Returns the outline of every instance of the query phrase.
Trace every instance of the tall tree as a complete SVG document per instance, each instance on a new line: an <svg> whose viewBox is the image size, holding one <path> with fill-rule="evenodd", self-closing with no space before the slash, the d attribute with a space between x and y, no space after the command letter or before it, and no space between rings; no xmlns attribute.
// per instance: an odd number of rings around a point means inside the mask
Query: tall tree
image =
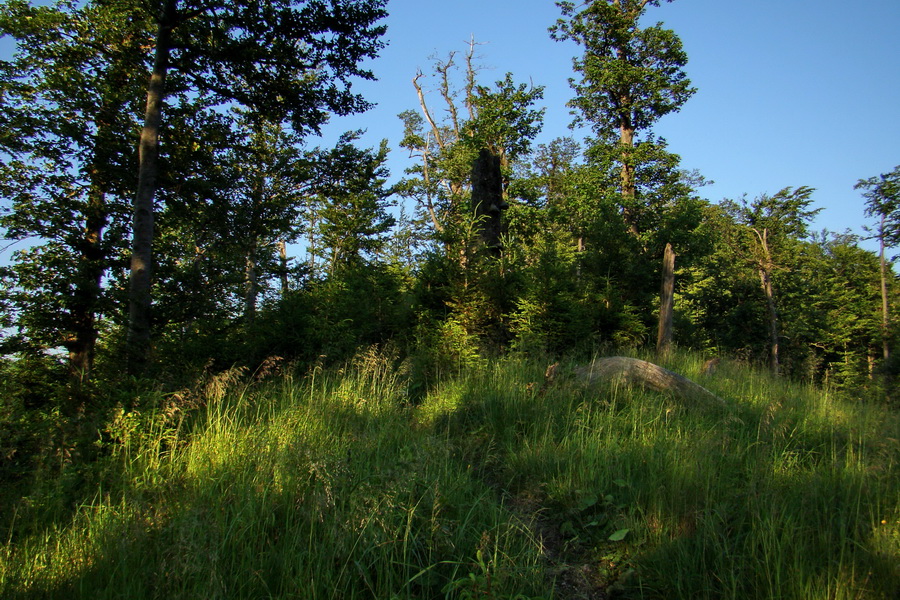
<svg viewBox="0 0 900 600"><path fill-rule="evenodd" d="M780 336L778 303L774 280L776 272L785 268L785 261L792 243L800 240L807 235L810 222L821 209L811 209L813 188L802 186L795 189L788 187L771 196L764 194L749 202L744 198L741 202L723 201L722 205L740 227L734 230L731 242L742 256L756 271L766 304L770 368L777 375L780 369L779 346Z"/></svg>
<svg viewBox="0 0 900 600"><path fill-rule="evenodd" d="M333 0L329 3L286 0L224 0L209 2L201 0L160 0L153 15L157 28L154 44L154 60L147 87L144 123L140 138L139 176L134 204L133 244L131 268L128 354L130 369L139 373L149 358L152 250L154 203L159 173L159 143L170 68L178 73L188 88L219 103L234 103L264 115L274 123L289 122L298 134L317 131L331 113L341 115L364 110L370 105L350 90L350 77L374 79L372 72L361 67L362 60L376 56L386 27L375 25L385 14L386 0Z"/></svg>
<svg viewBox="0 0 900 600"><path fill-rule="evenodd" d="M550 30L554 40L572 40L583 46L583 56L573 59L574 70L581 75L580 81L569 80L577 95L569 105L579 113L576 122L589 124L596 138L591 152L599 162L610 160L618 165L618 183L625 220L633 234L639 235L640 186L653 183L640 180L638 172L642 164L667 161L664 142L651 136L652 126L663 116L679 110L695 91L683 70L688 60L678 36L660 23L643 28L640 22L648 6L659 6L660 0L594 0L578 7L574 2L557 2L564 16Z"/></svg>
<svg viewBox="0 0 900 600"><path fill-rule="evenodd" d="M308 250L320 252L328 262L328 275L333 275L347 266L361 266L366 258L378 253L387 242L387 234L396 221L386 210L391 206L389 198L394 191L386 185L389 174L386 164L389 149L387 140L383 140L377 149L360 149L354 144L361 132L350 132L342 135L334 148L326 150L317 149L309 154L313 172L309 193L316 203L317 224L313 225L321 242L322 248Z"/></svg>
<svg viewBox="0 0 900 600"><path fill-rule="evenodd" d="M14 295L20 332L32 347L64 347L68 350L70 378L74 392L63 412L76 413L84 400L80 392L93 367L99 317L110 312L102 284L109 268L123 251L122 242L127 233L127 196L132 194L131 169L140 75L146 58L147 24L124 3L107 2L82 5L66 1L50 6L34 6L22 0L13 0L0 6L0 32L14 38L17 47L11 60L0 64L0 193L11 204L0 220L8 239L30 241L31 248L17 252L11 270L16 284L8 291Z"/></svg>
<svg viewBox="0 0 900 600"><path fill-rule="evenodd" d="M865 213L867 217L878 219L874 236L879 240L882 310L882 349L884 361L888 361L890 357L889 331L890 327L890 305L888 291L888 266L885 254L886 248L900 246L900 164L892 172L856 182L855 189L865 190L862 195L867 199Z"/></svg>
<svg viewBox="0 0 900 600"><path fill-rule="evenodd" d="M623 290L642 313L648 309L647 297L653 293L656 265L669 263L662 260L665 247L684 255L673 236L666 239L663 234L684 238L684 233L662 225L666 220L671 225L696 207L685 209L682 204L696 205L691 185L686 185L679 168L680 157L668 151L666 141L653 134L653 126L665 115L678 111L695 92L683 69L688 61L679 37L660 23L644 26L648 7L659 7L661 0L592 0L581 5L567 1L557 2L563 15L550 30L552 39L574 41L582 47L582 54L572 60L577 77L569 80L576 96L569 103L576 117L575 124L590 126L592 134L586 154L593 178L604 191L592 194L593 215L606 214L604 228L612 232L623 225L631 239L622 239L617 245L626 249L626 260L616 262L618 283L631 290ZM659 331L669 331L665 320L671 311L661 310ZM609 205L612 201L619 214L609 216ZM660 297L661 306L671 308L668 299ZM587 249L595 255L600 249Z"/></svg>
<svg viewBox="0 0 900 600"><path fill-rule="evenodd" d="M413 80L421 112L405 111L399 115L404 124L405 135L401 145L421 162L406 172L416 176L403 181L400 188L405 194L417 198L436 234L453 252L465 257L467 250L456 243L474 216L476 236L485 240L482 233L498 229L497 220L507 198L507 189L515 160L529 152L531 142L542 126L543 110L533 106L542 96L544 88L515 83L509 73L492 87L478 84L475 60L476 43L472 40L465 55L461 81L457 82L457 52L451 52L447 58L435 62L432 78L436 81L439 103L446 113L446 119L438 120L425 84L426 75L419 70ZM472 198L473 177L478 180L479 189L493 189L496 197L499 184L501 197L486 201ZM497 247L497 236L493 235L487 245ZM494 226L484 227L491 220Z"/></svg>

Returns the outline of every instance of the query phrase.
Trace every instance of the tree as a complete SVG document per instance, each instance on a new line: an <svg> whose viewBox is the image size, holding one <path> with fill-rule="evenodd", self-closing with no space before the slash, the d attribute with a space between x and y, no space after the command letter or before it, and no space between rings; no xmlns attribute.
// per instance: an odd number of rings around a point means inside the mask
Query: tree
<svg viewBox="0 0 900 600"><path fill-rule="evenodd" d="M462 87L458 90L454 83L457 53L451 52L447 59L435 61L433 77L437 80L438 93L448 117L442 121L435 119L423 81L425 74L419 71L413 79L421 112L405 111L399 115L404 124L405 134L401 145L421 162L406 172L418 177L404 179L400 188L405 195L416 197L437 236L441 238L450 253L458 253L465 260L468 249L457 244L474 216L476 236L489 248L498 248L499 213L505 208L513 163L529 152L531 142L542 126L543 110L532 107L542 97L544 88L515 83L509 73L492 87L478 84L474 55L476 44L472 41L466 54ZM479 198L473 198L473 186L478 187Z"/></svg>
<svg viewBox="0 0 900 600"><path fill-rule="evenodd" d="M146 94L147 101L139 147L139 173L134 205L133 237L129 301L129 364L132 371L139 372L148 360L151 321L150 314L154 201L159 173L160 132L163 122L163 108L168 93L167 78L170 68L179 74L187 88L218 103L233 103L266 116L273 123L289 122L297 134L317 131L331 113L341 115L365 110L370 105L350 90L350 77L373 79L373 74L360 66L361 61L375 56L383 44L380 40L386 29L375 23L384 16L386 0L333 0L327 5L322 2L299 3L292 0L242 1L161 0L153 17L157 27L154 43L154 57Z"/></svg>
<svg viewBox="0 0 900 600"><path fill-rule="evenodd" d="M577 11L574 2L556 2L564 15L550 31L554 40L572 40L584 47L583 57L573 59L574 70L581 75L581 81L569 80L577 95L569 105L579 113L575 123L588 123L596 137L591 152L599 164L610 160L618 165L618 183L625 220L633 234L639 235L639 187L652 182L647 179L641 182L638 171L641 165L668 160L664 142L651 136L653 124L667 114L678 111L695 91L682 69L688 62L679 38L673 31L663 28L661 23L641 28L640 21L649 6L659 6L659 0L593 0Z"/></svg>
<svg viewBox="0 0 900 600"><path fill-rule="evenodd" d="M283 265L275 266L275 251L296 240L301 233L298 223L308 194L312 170L309 160L301 154L299 136L259 115L239 112L238 120L243 138L225 158L225 181L231 184L225 191L229 201L222 204L230 209L223 235L231 237L237 255L243 264L243 314L245 323L250 326L255 318L259 294L267 279L274 274L287 276Z"/></svg>
<svg viewBox="0 0 900 600"><path fill-rule="evenodd" d="M886 247L897 247L900 243L900 164L892 172L856 182L855 189L867 190L862 194L866 199L865 215L870 218L875 217L878 221L875 237L879 240L880 273L882 308L882 348L884 361L888 361L890 357L889 330L890 322L890 306L888 292L888 268L885 252Z"/></svg>
<svg viewBox="0 0 900 600"><path fill-rule="evenodd" d="M7 290L17 308L20 348L41 349L63 347L67 349L72 394L62 411L73 416L83 404L82 390L94 365L98 317L112 313L103 285L104 277L122 252L127 230L127 205L123 200L134 191L128 176L134 156L132 138L140 86L138 82L148 41L146 24L123 3L105 2L82 6L66 1L52 6L33 6L21 0L13 0L0 6L0 31L17 41L13 60L0 64L0 193L11 205L0 218L7 239L31 242L31 247L16 252L10 272L15 285Z"/></svg>
<svg viewBox="0 0 900 600"><path fill-rule="evenodd" d="M815 243L822 253L822 260L793 278L800 280L802 308L812 318L821 320L811 344L821 357L822 379L846 389L868 387L874 378L876 350L883 337L882 309L878 282L880 275L879 256L858 246L859 237L848 234L833 234L827 237L823 236Z"/></svg>
<svg viewBox="0 0 900 600"><path fill-rule="evenodd" d="M594 0L577 7L574 2L557 2L563 16L550 30L552 38L559 41L572 40L582 46L583 54L572 61L580 79L569 79L576 96L569 104L576 114L575 124L589 124L594 138L589 140L586 154L593 178L601 189L617 191L614 199L609 192L594 194L592 214L609 213L607 205L612 201L617 207L623 226L632 239L622 239L617 245L629 248L627 260L617 262L619 274L623 276L624 266L632 264L629 275L635 284L627 294L635 305L648 305L641 297L648 295L656 265L662 263L664 271L672 262L663 259L667 249L673 259L676 248L681 255L673 236L684 238L684 234L663 225L667 220L671 226L682 215L695 210L696 206L685 208L680 204L696 205L692 189L678 168L681 157L667 151L666 141L653 135L653 127L660 118L678 110L695 93L684 71L687 58L677 34L658 23L644 27L641 22L649 6L659 6L659 0ZM673 279L670 286L661 288L660 347L671 333L672 295L674 284ZM619 216L612 219L609 229L618 229ZM685 224L693 231L695 224ZM578 239L580 249L584 238Z"/></svg>
<svg viewBox="0 0 900 600"><path fill-rule="evenodd" d="M732 201L723 201L722 206L739 226L733 233L731 242L737 248L739 253L757 271L760 287L766 300L770 366L774 374L779 374L779 328L778 305L773 277L777 271L784 268L783 261L790 243L806 236L810 222L821 209L809 209L813 188L802 186L796 189L788 187L771 196L764 194L749 202L744 198L739 203Z"/></svg>
<svg viewBox="0 0 900 600"><path fill-rule="evenodd" d="M385 186L389 173L385 164L389 150L388 141L383 139L377 150L357 148L354 143L362 132L344 133L333 149L327 150L318 149L311 153L314 172L310 193L316 205L315 210L318 218L315 228L322 245L319 249L309 249L327 254L329 276L348 266L360 266L366 257L379 252L387 242L387 234L396 221L386 210L390 206L388 199L394 191Z"/></svg>
<svg viewBox="0 0 900 600"><path fill-rule="evenodd" d="M431 309L427 314L455 328L468 342L474 340L504 343L507 332L503 322L511 296L506 282L509 274L507 250L502 241L507 222L502 216L513 201L510 195L517 161L525 157L542 125L543 110L533 106L543 95L543 87L515 83L510 73L491 86L479 84L475 57L476 43L471 41L461 65L457 65L458 53L452 52L446 60L436 60L430 77L419 71L412 80L421 110L401 112L405 133L402 145L420 162L406 171L409 176L398 187L398 192L417 201L419 222L431 229L429 255L419 279L422 302ZM428 80L435 82L436 94L429 94ZM436 107L444 109L446 117L438 120Z"/></svg>

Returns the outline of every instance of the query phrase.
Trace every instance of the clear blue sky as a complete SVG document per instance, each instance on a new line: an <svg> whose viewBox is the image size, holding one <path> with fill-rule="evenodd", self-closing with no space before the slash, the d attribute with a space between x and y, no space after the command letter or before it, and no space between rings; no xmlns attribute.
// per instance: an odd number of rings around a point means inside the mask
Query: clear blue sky
<svg viewBox="0 0 900 600"><path fill-rule="evenodd" d="M648 10L647 22L661 21L680 36L690 60L686 70L698 92L679 113L663 118L656 130L669 141L670 150L681 155L683 168L696 169L716 183L700 190L711 201L776 192L787 185L816 187L815 205L823 208L814 226L834 231L857 230L866 223L861 196L853 187L857 180L888 172L900 163L900 0L818 0L676 0ZM560 16L553 0L389 0L388 46L370 66L380 81L358 83L355 88L378 106L363 115L333 119L322 140L310 139L310 145L330 145L342 131L364 127L368 132L363 142L373 146L386 137L394 150L389 164L396 179L410 162L398 146L403 131L397 113L419 107L410 81L418 68L428 71L431 55L445 56L451 50L464 51L471 36L481 43L482 81L489 83L512 71L516 80L545 86L546 119L540 143L568 134L571 60L580 50L575 44L552 42L546 30ZM2 42L0 52L10 52L9 39Z"/></svg>
<svg viewBox="0 0 900 600"><path fill-rule="evenodd" d="M900 0L821 1L781 0L678 0L648 9L647 22L661 21L680 36L689 57L687 72L698 91L681 112L663 118L656 130L669 141L670 150L681 155L683 168L696 169L716 183L700 190L711 201L776 192L787 185L816 187L815 206L824 208L814 226L834 231L857 230L866 222L856 180L891 171L900 161ZM464 50L470 36L485 44L479 47L486 84L512 71L516 80L545 86L546 119L541 143L568 133L571 59L579 50L574 44L552 42L546 30L560 16L553 0L389 0L388 37L390 44L371 65L380 81L357 86L377 107L364 115L337 119L327 128L326 139L346 129L367 128L366 144L375 145L386 137L394 149L390 167L397 177L408 163L398 144L402 133L397 113L418 106L411 80L418 66L427 71L431 55Z"/></svg>

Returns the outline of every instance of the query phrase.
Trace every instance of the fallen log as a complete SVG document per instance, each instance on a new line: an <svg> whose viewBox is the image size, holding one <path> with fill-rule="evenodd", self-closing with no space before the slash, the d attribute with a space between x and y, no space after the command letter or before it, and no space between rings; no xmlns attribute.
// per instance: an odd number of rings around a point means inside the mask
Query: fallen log
<svg viewBox="0 0 900 600"><path fill-rule="evenodd" d="M590 364L575 369L575 374L592 382L601 380L612 381L616 380L638 385L659 392L670 392L686 401L708 401L722 407L729 406L724 400L688 378L649 362L629 357L616 356L595 359Z"/></svg>

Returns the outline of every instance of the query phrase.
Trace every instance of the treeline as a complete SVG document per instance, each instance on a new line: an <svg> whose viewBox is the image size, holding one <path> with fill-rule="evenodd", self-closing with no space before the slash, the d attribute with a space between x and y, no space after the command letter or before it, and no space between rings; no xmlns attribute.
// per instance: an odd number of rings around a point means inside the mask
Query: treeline
<svg viewBox="0 0 900 600"><path fill-rule="evenodd" d="M661 117L677 112L695 91L686 75L687 57L675 32L652 22L653 0L559 2L561 19L549 29L553 39L577 41L571 107L588 138L560 137L547 144L533 143L542 128L542 87L517 82L513 73L492 84L481 79L473 43L414 75L403 139L361 148L359 132L347 132L333 147L310 147L310 137L329 119L369 108L350 88L351 79L375 77L362 65L383 47L385 0L282 1L108 0L42 6L16 0L0 4L0 32L16 41L15 55L0 64L0 226L15 251L2 272L0 307L6 412L51 408L72 419L122 399L123 372L145 380L174 381L199 371L241 364L254 368L272 357L303 363L344 361L362 347L390 345L409 367L412 391L423 392L436 377L510 351L587 354L605 345L678 345L767 364L778 373L832 385L869 398L890 397L895 367L890 352L897 331L889 312L897 285L885 250L897 245L900 170L860 182L882 251L880 256L860 247L856 235L812 233L814 190L799 182L774 193L711 203L702 198L703 175L687 171L652 128ZM385 163L392 143L410 154L413 166L394 184Z"/></svg>

